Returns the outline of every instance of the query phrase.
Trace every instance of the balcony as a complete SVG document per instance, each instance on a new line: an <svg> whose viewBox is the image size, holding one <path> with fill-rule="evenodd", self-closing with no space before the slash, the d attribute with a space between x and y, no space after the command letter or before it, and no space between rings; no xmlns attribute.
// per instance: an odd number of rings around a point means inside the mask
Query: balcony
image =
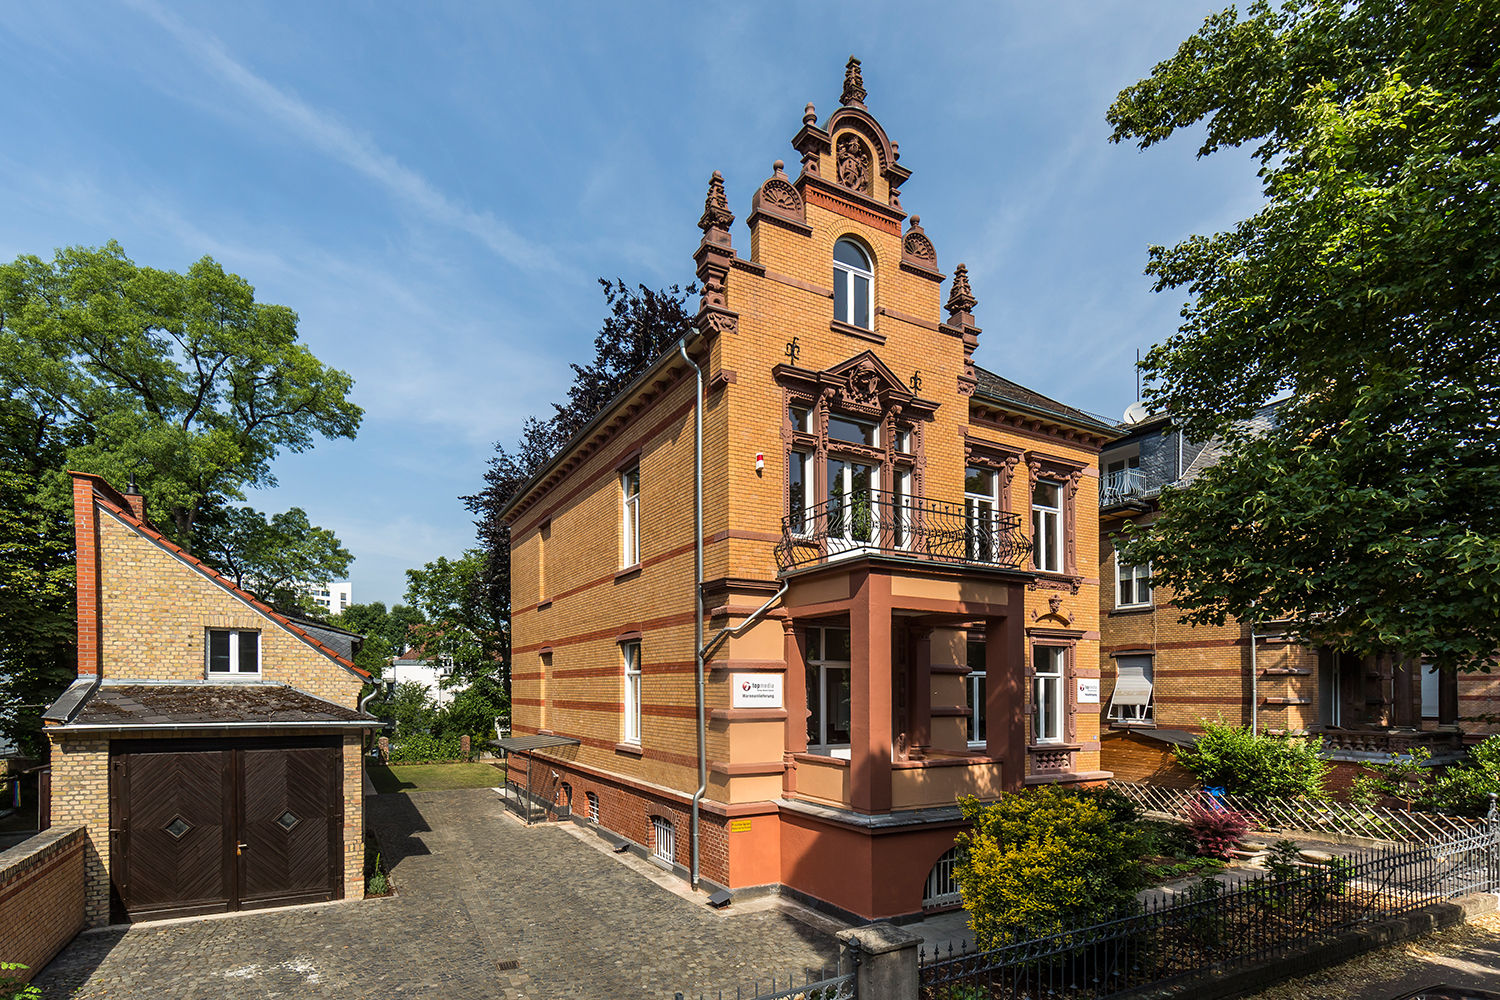
<svg viewBox="0 0 1500 1000"><path fill-rule="evenodd" d="M1108 473L1101 478L1099 498L1101 510L1132 503L1141 504L1158 496L1163 484L1158 477L1149 476L1140 469L1127 469Z"/></svg>
<svg viewBox="0 0 1500 1000"><path fill-rule="evenodd" d="M983 502L963 504L931 500L871 489L835 498L783 517L782 538L775 551L779 571L785 572L805 566L870 555L1008 569L1024 569L1032 543L1022 534L1019 516L995 511Z"/></svg>

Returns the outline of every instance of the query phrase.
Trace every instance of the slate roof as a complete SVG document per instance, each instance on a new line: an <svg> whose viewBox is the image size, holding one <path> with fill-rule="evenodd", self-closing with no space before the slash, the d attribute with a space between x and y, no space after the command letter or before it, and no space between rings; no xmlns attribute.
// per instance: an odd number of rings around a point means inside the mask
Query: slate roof
<svg viewBox="0 0 1500 1000"><path fill-rule="evenodd" d="M334 704L285 685L256 683L107 683L86 688L81 697L67 699L75 703L71 713L61 712L62 698L43 717L70 727L79 726L140 729L186 726L203 727L218 726L253 727L324 724L331 726L370 725L379 724L372 716Z"/></svg>
<svg viewBox="0 0 1500 1000"><path fill-rule="evenodd" d="M975 370L977 382L975 395L1004 404L1017 405L1030 410L1063 418L1089 428L1104 431L1112 435L1119 432L1119 427L1114 422L1060 402L976 365Z"/></svg>
<svg viewBox="0 0 1500 1000"><path fill-rule="evenodd" d="M351 661L366 637L361 634L335 626L324 621L297 616L286 616L289 622L301 628L324 645L333 650L346 660Z"/></svg>
<svg viewBox="0 0 1500 1000"><path fill-rule="evenodd" d="M1204 446L1182 472L1180 483L1189 483L1205 470L1217 464L1227 452L1231 443L1222 437L1215 437ZM1280 399L1273 402L1260 409L1240 426L1254 436L1264 433L1275 427L1277 420L1276 411L1288 400Z"/></svg>

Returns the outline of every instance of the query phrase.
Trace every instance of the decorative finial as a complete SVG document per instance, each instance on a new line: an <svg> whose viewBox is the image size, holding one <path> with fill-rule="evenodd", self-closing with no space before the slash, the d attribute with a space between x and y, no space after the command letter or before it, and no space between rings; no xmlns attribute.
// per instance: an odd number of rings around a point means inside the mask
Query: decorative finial
<svg viewBox="0 0 1500 1000"><path fill-rule="evenodd" d="M815 106L813 102L808 102L805 107L803 118L804 125L808 126L812 126L816 124L817 118Z"/></svg>
<svg viewBox="0 0 1500 1000"><path fill-rule="evenodd" d="M783 160L778 159L773 162L773 174L779 174L783 173L785 165Z"/></svg>
<svg viewBox="0 0 1500 1000"><path fill-rule="evenodd" d="M843 105L855 104L863 106L867 93L862 81L861 64L859 59L851 55L846 66L846 73L841 101Z"/></svg>
<svg viewBox="0 0 1500 1000"><path fill-rule="evenodd" d="M707 234L712 230L726 231L736 218L729 209L722 174L716 170L712 174L705 202L704 211L697 226Z"/></svg>
<svg viewBox="0 0 1500 1000"><path fill-rule="evenodd" d="M971 291L965 263L959 263L955 269L949 297L946 304L946 309L952 314L949 319L956 319L962 316L967 316L978 303Z"/></svg>

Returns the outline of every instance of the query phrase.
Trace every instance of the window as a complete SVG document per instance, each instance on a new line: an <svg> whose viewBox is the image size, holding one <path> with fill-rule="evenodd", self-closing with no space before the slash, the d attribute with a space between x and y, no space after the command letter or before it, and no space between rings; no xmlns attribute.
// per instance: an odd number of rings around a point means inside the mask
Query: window
<svg viewBox="0 0 1500 1000"><path fill-rule="evenodd" d="M789 404L788 411L788 418L794 430L803 433L812 433L812 409L810 404L794 403Z"/></svg>
<svg viewBox="0 0 1500 1000"><path fill-rule="evenodd" d="M1117 678L1108 713L1112 721L1127 723L1152 722L1153 660L1152 655L1124 655L1117 658Z"/></svg>
<svg viewBox="0 0 1500 1000"><path fill-rule="evenodd" d="M954 874L957 857L957 847L948 850L941 856L930 871L924 890L922 905L924 909L957 905L961 902L961 893Z"/></svg>
<svg viewBox="0 0 1500 1000"><path fill-rule="evenodd" d="M588 820L593 823L599 823L600 819L599 804L599 799L596 793L590 791L585 793L586 797L587 815Z"/></svg>
<svg viewBox="0 0 1500 1000"><path fill-rule="evenodd" d="M1420 693L1421 705L1421 718L1426 719L1439 719L1440 688L1441 675L1437 666L1425 662L1420 665L1421 681Z"/></svg>
<svg viewBox="0 0 1500 1000"><path fill-rule="evenodd" d="M967 467L965 474L965 505L967 532L965 558L971 561L990 562L994 560L998 508L998 477L994 469Z"/></svg>
<svg viewBox="0 0 1500 1000"><path fill-rule="evenodd" d="M1063 738L1063 671L1065 651L1062 647L1048 646L1035 646L1032 651L1035 670L1033 700L1033 743L1061 742Z"/></svg>
<svg viewBox="0 0 1500 1000"><path fill-rule="evenodd" d="M636 565L640 560L639 527L639 510L640 474L638 465L621 475L622 501L622 567L630 567Z"/></svg>
<svg viewBox="0 0 1500 1000"><path fill-rule="evenodd" d="M1045 572L1063 572L1062 543L1062 487L1059 483L1040 479L1033 487L1032 511L1033 531L1033 561L1035 569Z"/></svg>
<svg viewBox="0 0 1500 1000"><path fill-rule="evenodd" d="M1152 600L1149 565L1133 565L1121 562L1117 559L1117 579L1116 608L1151 606Z"/></svg>
<svg viewBox="0 0 1500 1000"><path fill-rule="evenodd" d="M247 630L224 630L210 629L207 634L207 671L210 676L258 676L261 672L259 632Z"/></svg>
<svg viewBox="0 0 1500 1000"><path fill-rule="evenodd" d="M987 739L986 718L987 709L986 700L986 665L985 642L981 639L971 639L967 643L967 664L969 671L966 677L968 717L968 742L970 746L984 745Z"/></svg>
<svg viewBox="0 0 1500 1000"><path fill-rule="evenodd" d="M621 643L621 648L624 670L624 725L623 742L637 744L641 743L641 676L640 643L636 641Z"/></svg>
<svg viewBox="0 0 1500 1000"><path fill-rule="evenodd" d="M879 445L879 424L874 422L852 419L830 414L828 418L828 432L831 441L839 441L875 447Z"/></svg>
<svg viewBox="0 0 1500 1000"><path fill-rule="evenodd" d="M879 468L873 465L829 457L827 464L827 531L829 552L842 551L862 547L874 539L876 524L875 495L879 487Z"/></svg>
<svg viewBox="0 0 1500 1000"><path fill-rule="evenodd" d="M814 515L811 509L813 455L802 451L791 451L788 457L788 525L792 533L800 535L805 534L810 530Z"/></svg>
<svg viewBox="0 0 1500 1000"><path fill-rule="evenodd" d="M672 823L664 818L652 815L651 820L653 831L653 857L669 864L673 862L675 855L675 832Z"/></svg>
<svg viewBox="0 0 1500 1000"><path fill-rule="evenodd" d="M845 239L837 242L834 248L833 278L835 295L835 320L866 329L870 329L872 268L865 251L852 241Z"/></svg>
<svg viewBox="0 0 1500 1000"><path fill-rule="evenodd" d="M806 670L806 688L809 713L807 739L810 751L827 755L847 758L849 754L851 711L850 630L842 627L814 627L807 631L808 654Z"/></svg>

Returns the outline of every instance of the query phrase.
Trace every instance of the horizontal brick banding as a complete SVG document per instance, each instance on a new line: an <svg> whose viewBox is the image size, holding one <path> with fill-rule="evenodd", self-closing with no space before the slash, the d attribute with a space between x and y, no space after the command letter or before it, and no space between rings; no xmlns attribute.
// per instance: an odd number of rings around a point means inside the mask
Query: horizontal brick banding
<svg viewBox="0 0 1500 1000"><path fill-rule="evenodd" d="M28 982L85 926L85 862L86 832L83 826L60 826L44 832L0 854L0 942L3 961L20 963L28 967L6 975L16 975Z"/></svg>

